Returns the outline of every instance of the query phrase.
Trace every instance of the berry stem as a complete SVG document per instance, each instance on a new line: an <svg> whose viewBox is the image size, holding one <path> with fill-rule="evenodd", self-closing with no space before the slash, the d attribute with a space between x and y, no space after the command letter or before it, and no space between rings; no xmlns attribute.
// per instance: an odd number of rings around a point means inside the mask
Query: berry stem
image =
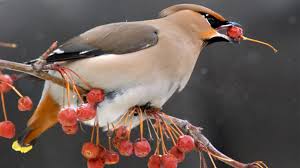
<svg viewBox="0 0 300 168"><path fill-rule="evenodd" d="M93 143L94 139L95 125L95 123L92 129L90 142Z"/></svg>
<svg viewBox="0 0 300 168"><path fill-rule="evenodd" d="M155 129L153 124L151 120L149 119L150 124L155 134L157 139L160 140L158 133L158 130Z"/></svg>
<svg viewBox="0 0 300 168"><path fill-rule="evenodd" d="M143 123L143 119L142 112L140 107L138 107L138 111L140 120L140 131L141 141L143 138L143 127L144 129Z"/></svg>
<svg viewBox="0 0 300 168"><path fill-rule="evenodd" d="M270 44L265 42L264 42L254 39L243 36L241 36L243 40L250 41L256 43L258 43L269 47L275 52L273 53L277 53L279 51L277 49Z"/></svg>
<svg viewBox="0 0 300 168"><path fill-rule="evenodd" d="M177 140L180 135L181 137L181 135L174 127L170 125L170 129L171 128L174 135Z"/></svg>
<svg viewBox="0 0 300 168"><path fill-rule="evenodd" d="M131 119L130 120L129 130L128 137L128 141L130 141L130 137L132 128L133 120L132 122L133 118L133 115L130 114ZM131 116L132 116L132 117L131 118Z"/></svg>
<svg viewBox="0 0 300 168"><path fill-rule="evenodd" d="M218 156L207 150L207 153L211 155L219 160L224 161L231 162L234 160L230 159L229 159Z"/></svg>
<svg viewBox="0 0 300 168"><path fill-rule="evenodd" d="M97 121L96 128L96 145L99 145L100 141L99 135L100 137L99 132L99 125Z"/></svg>
<svg viewBox="0 0 300 168"><path fill-rule="evenodd" d="M164 137L161 124L162 123L158 122L159 126L160 133L162 146L163 154L164 156L167 152L167 151L164 140Z"/></svg>
<svg viewBox="0 0 300 168"><path fill-rule="evenodd" d="M165 121L165 120L161 118L161 119L163 122L170 137L171 137L174 147L176 144L176 143L172 134L169 127Z"/></svg>
<svg viewBox="0 0 300 168"><path fill-rule="evenodd" d="M78 77L78 79L82 81L90 90L92 89L91 85L79 75L74 71L68 68L64 67L62 68L72 73L77 77Z"/></svg>
<svg viewBox="0 0 300 168"><path fill-rule="evenodd" d="M128 121L129 115L130 117L132 113L133 114L135 112L135 108L129 112L128 111L126 117L124 121L124 125L128 124L127 123L127 119Z"/></svg>
<svg viewBox="0 0 300 168"><path fill-rule="evenodd" d="M165 129L163 125L163 133L168 141L170 138L170 137L166 131L166 127Z"/></svg>
<svg viewBox="0 0 300 168"><path fill-rule="evenodd" d="M67 93L68 103L68 107L70 107L70 100L71 102L70 93L70 83L69 82L65 83L68 85L66 85L67 89Z"/></svg>
<svg viewBox="0 0 300 168"><path fill-rule="evenodd" d="M61 68L61 69L63 72L68 78L72 83L72 88L74 93L76 93L78 98L80 99L81 103L85 103L84 102L81 95L80 94L77 88L77 85L76 85L74 80L71 75L66 72L64 68Z"/></svg>
<svg viewBox="0 0 300 168"><path fill-rule="evenodd" d="M215 163L210 153L209 152L207 153L212 163L214 168L217 168Z"/></svg>
<svg viewBox="0 0 300 168"><path fill-rule="evenodd" d="M150 127L149 120L147 113L144 111L144 113L146 117L146 122L149 135L150 139L153 140L153 138Z"/></svg>
<svg viewBox="0 0 300 168"><path fill-rule="evenodd" d="M111 124L107 123L107 127L108 129L107 134L109 146L109 150L112 151L111 140L112 133L111 135L110 130L111 132L110 127L110 125Z"/></svg>
<svg viewBox="0 0 300 168"><path fill-rule="evenodd" d="M165 118L166 118L174 125L178 132L182 135L184 135L184 134L180 129L174 122L173 120L168 117L170 116L168 116L163 113L162 113Z"/></svg>
<svg viewBox="0 0 300 168"><path fill-rule="evenodd" d="M108 136L109 149L111 151L112 151L111 138L112 137Z"/></svg>
<svg viewBox="0 0 300 168"><path fill-rule="evenodd" d="M159 151L160 145L160 140L158 138L156 141L156 146L155 153L153 153L159 155L160 153L160 149Z"/></svg>
<svg viewBox="0 0 300 168"><path fill-rule="evenodd" d="M127 119L128 115L130 112L129 111L125 113L124 113L116 123L115 126L116 129L124 118L126 116Z"/></svg>
<svg viewBox="0 0 300 168"><path fill-rule="evenodd" d="M84 133L86 133L85 128L84 130L83 126L81 122L79 122L79 126L81 131Z"/></svg>
<svg viewBox="0 0 300 168"><path fill-rule="evenodd" d="M24 97L14 86L6 82L0 81L3 83L4 83L10 87L20 98Z"/></svg>
<svg viewBox="0 0 300 168"><path fill-rule="evenodd" d="M174 130L170 130L172 131L171 132L175 140L176 141L177 141L180 135L176 134ZM170 128L172 129L172 127Z"/></svg>
<svg viewBox="0 0 300 168"><path fill-rule="evenodd" d="M70 106L70 92L69 94L70 90L70 85L68 79L67 81L67 76L65 76L65 72L59 67L58 69L57 67L57 70L60 74L62 77L64 81L66 86L67 95L68 103L69 108Z"/></svg>
<svg viewBox="0 0 300 168"><path fill-rule="evenodd" d="M1 99L3 111L3 113L5 121L7 121L8 120L6 108L5 103L4 94L5 93L1 92Z"/></svg>

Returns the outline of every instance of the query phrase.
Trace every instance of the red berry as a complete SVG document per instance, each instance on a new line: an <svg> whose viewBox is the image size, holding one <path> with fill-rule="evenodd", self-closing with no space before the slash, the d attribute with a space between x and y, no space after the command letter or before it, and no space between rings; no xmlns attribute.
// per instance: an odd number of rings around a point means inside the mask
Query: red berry
<svg viewBox="0 0 300 168"><path fill-rule="evenodd" d="M146 139L141 139L143 140L137 140L139 141L135 142L134 147L134 152L137 157L146 157L151 151L151 147L149 143Z"/></svg>
<svg viewBox="0 0 300 168"><path fill-rule="evenodd" d="M78 107L77 112L76 110L77 118L81 121L85 121L93 119L96 115L96 110L94 106L90 104L82 104L82 105Z"/></svg>
<svg viewBox="0 0 300 168"><path fill-rule="evenodd" d="M83 146L82 147L81 154L87 159L96 159L99 154L100 150L98 146L92 143L88 142L86 144L85 142Z"/></svg>
<svg viewBox="0 0 300 168"><path fill-rule="evenodd" d="M90 159L92 160L88 160L87 163L87 167L90 168L104 168L105 165L103 160L101 159Z"/></svg>
<svg viewBox="0 0 300 168"><path fill-rule="evenodd" d="M185 153L181 152L176 146L173 146L169 151L170 154L174 155L177 159L178 163L181 163L185 158Z"/></svg>
<svg viewBox="0 0 300 168"><path fill-rule="evenodd" d="M87 99L88 103L92 104L99 103L103 101L105 96L104 91L100 89L92 89L87 95Z"/></svg>
<svg viewBox="0 0 300 168"><path fill-rule="evenodd" d="M10 121L4 121L0 122L0 137L3 137L9 139L13 139L11 138L15 137L15 131L16 133L15 125Z"/></svg>
<svg viewBox="0 0 300 168"><path fill-rule="evenodd" d="M72 108L65 108L61 110L58 114L58 120L61 125L66 126L73 126L77 124L77 118L75 110Z"/></svg>
<svg viewBox="0 0 300 168"><path fill-rule="evenodd" d="M191 136L187 135L182 135L184 136L180 136L177 142L177 148L182 152L189 152L193 150L195 146L194 140Z"/></svg>
<svg viewBox="0 0 300 168"><path fill-rule="evenodd" d="M77 133L78 129L78 125L76 124L72 126L66 126L62 125L62 128L65 134L70 135L75 135Z"/></svg>
<svg viewBox="0 0 300 168"><path fill-rule="evenodd" d="M106 165L110 165L117 164L119 161L119 154L113 151L106 151L105 155L104 156L105 163Z"/></svg>
<svg viewBox="0 0 300 168"><path fill-rule="evenodd" d="M227 31L227 35L231 38L237 40L239 40L243 34L243 29L239 27L235 26L232 26L228 28Z"/></svg>
<svg viewBox="0 0 300 168"><path fill-rule="evenodd" d="M148 168L160 168L161 166L161 156L157 155L153 155L149 158L148 163Z"/></svg>
<svg viewBox="0 0 300 168"><path fill-rule="evenodd" d="M120 139L128 139L129 133L129 129L125 126L121 126L117 128L115 133L116 135L115 136Z"/></svg>
<svg viewBox="0 0 300 168"><path fill-rule="evenodd" d="M131 156L133 153L133 145L130 141L126 140L122 140L120 144L118 149L120 154L123 156Z"/></svg>
<svg viewBox="0 0 300 168"><path fill-rule="evenodd" d="M11 87L8 85L7 84L13 85L13 81L11 77L8 75L4 74L0 74L0 92L7 92L11 90Z"/></svg>
<svg viewBox="0 0 300 168"><path fill-rule="evenodd" d="M171 154L165 154L167 155L163 155L161 161L162 159L162 167L165 168L177 168L178 162L177 163L177 158Z"/></svg>
<svg viewBox="0 0 300 168"><path fill-rule="evenodd" d="M18 107L19 111L30 111L32 109L33 105L32 100L27 96L23 97L21 97L18 101Z"/></svg>

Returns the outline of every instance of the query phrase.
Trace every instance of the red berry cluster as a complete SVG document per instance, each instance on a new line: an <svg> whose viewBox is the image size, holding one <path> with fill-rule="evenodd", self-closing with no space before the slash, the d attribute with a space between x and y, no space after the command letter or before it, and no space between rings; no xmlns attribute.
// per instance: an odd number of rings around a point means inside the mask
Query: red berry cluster
<svg viewBox="0 0 300 168"><path fill-rule="evenodd" d="M79 107L75 108L71 107L63 108L58 114L58 120L61 125L63 130L66 134L71 135L76 134L78 127L77 121L87 121L92 119L96 117L96 107L97 103L101 103L104 99L104 94L103 90L99 89L92 89L87 95L87 101L89 102L81 104Z"/></svg>
<svg viewBox="0 0 300 168"><path fill-rule="evenodd" d="M0 137L6 138L9 139L16 137L15 136L16 129L14 123L8 120L8 118L5 103L4 95L8 92L12 90L16 92L19 97L20 97L18 101L18 107L19 111L29 111L32 109L33 105L32 100L27 96L24 97L17 89L13 86L14 82L13 78L10 75L6 74L2 74L1 70L0 72L0 87L1 101L3 112L4 117L4 121L0 122Z"/></svg>
<svg viewBox="0 0 300 168"><path fill-rule="evenodd" d="M106 165L110 165L117 164L119 161L119 154L111 150L109 150L100 145L97 145L90 142L86 142L82 147L82 149L81 153L87 161L87 167L90 168L102 168Z"/></svg>
<svg viewBox="0 0 300 168"><path fill-rule="evenodd" d="M135 143L132 143L130 140L130 131L127 127L123 126L119 126L115 131L115 136L113 139L113 144L115 148L119 151L120 155L125 156L130 156L133 154L135 154L135 156L142 158L147 156L151 151L151 147L147 139L143 138L140 138L135 141Z"/></svg>
<svg viewBox="0 0 300 168"><path fill-rule="evenodd" d="M148 168L177 168L178 163L181 163L185 158L185 153L190 152L194 149L195 145L194 140L191 136L187 135L183 135L179 137L179 138L176 145L174 146L167 152L162 155L160 155L156 153L149 158L148 164Z"/></svg>
<svg viewBox="0 0 300 168"><path fill-rule="evenodd" d="M62 109L61 110L58 115L58 120L61 125L63 130L66 134L71 135L76 134L76 133L78 129L78 125L77 121L87 121L92 119L96 117L96 110L97 104L102 102L104 100L105 96L104 91L101 89L92 89L92 87L82 78L75 72L72 70L66 67L56 66L54 70L56 70L61 76L65 82L66 86L65 85L67 95L68 103L67 107ZM76 83L77 80L74 79L74 77L77 77L86 87L90 89L89 93L86 96L86 98L87 102L84 102L84 101L81 94L78 90ZM72 85L73 91L77 96L81 103L77 108L70 107L70 88Z"/></svg>
<svg viewBox="0 0 300 168"><path fill-rule="evenodd" d="M193 138L191 136L183 134L179 127L174 124L170 118L167 122L164 119L164 115L162 112L148 113L145 111L143 112L140 107L134 107L121 117L116 123L113 129L112 128L113 133L109 129L109 151L97 143L96 144L90 143L93 141L84 144L82 150L82 154L88 161L88 168L103 167L110 164L110 163L115 164L119 161L119 155L127 157L134 155L139 158L143 158L149 155L151 151L151 146L149 142L143 135L143 129L144 118L147 122L150 139L153 139L150 128L150 122L153 130L155 132L157 145L154 154L149 158L148 165L149 168L177 168L178 164L182 162L185 158L185 154L192 151L195 147L195 143ZM131 141L131 137L132 121L134 116L139 116L140 120L140 137L133 142ZM173 145L168 151L164 140L167 136L169 140L172 139ZM119 154L111 150L111 144L116 148ZM106 154L106 150L111 152L112 156ZM115 158L112 162L108 162L109 158ZM156 122L153 124L152 120ZM155 119L150 119L148 118L153 118Z"/></svg>
<svg viewBox="0 0 300 168"><path fill-rule="evenodd" d="M154 123L153 130L155 131L156 135L159 140L157 140L157 146L155 152L149 159L148 164L148 168L177 168L178 164L179 163L183 162L185 158L185 154L192 151L195 147L195 143L193 138L192 137L188 135L184 135L183 133L177 125L169 118L161 112L157 112L153 113L153 112L147 115L151 116L155 121L155 125ZM167 137L172 140L173 147L172 147L168 151L164 141L164 137ZM162 156L160 153L160 146L162 150Z"/></svg>
<svg viewBox="0 0 300 168"><path fill-rule="evenodd" d="M119 154L111 149L111 143L108 144L110 144L108 149L107 149L100 144L99 135L99 129L97 124L96 127L97 129L96 134L96 144L93 143L94 137L94 131L95 127L94 125L93 129L90 142L87 142L83 144L82 148L81 153L86 160L87 158L87 167L90 168L102 168L106 165L113 165L118 163L119 161Z"/></svg>

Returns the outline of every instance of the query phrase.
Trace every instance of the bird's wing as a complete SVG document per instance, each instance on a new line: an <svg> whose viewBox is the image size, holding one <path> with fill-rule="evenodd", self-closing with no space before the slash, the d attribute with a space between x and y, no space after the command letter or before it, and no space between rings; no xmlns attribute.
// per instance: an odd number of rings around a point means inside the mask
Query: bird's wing
<svg viewBox="0 0 300 168"><path fill-rule="evenodd" d="M134 52L156 45L158 41L158 31L155 27L148 25L140 23L132 23L124 22L122 23L118 23L105 25L94 28L78 36L71 39L63 44L48 57L47 60L48 63L86 58L91 57L99 56L105 54L124 54Z"/></svg>

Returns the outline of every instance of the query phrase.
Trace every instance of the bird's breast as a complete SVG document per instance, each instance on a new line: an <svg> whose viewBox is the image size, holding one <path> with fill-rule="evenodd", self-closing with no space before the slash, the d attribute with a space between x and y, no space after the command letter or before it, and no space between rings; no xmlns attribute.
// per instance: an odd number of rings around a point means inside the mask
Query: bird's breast
<svg viewBox="0 0 300 168"><path fill-rule="evenodd" d="M160 81L162 82L137 85L130 88L125 88L114 91L112 96L108 96L98 107L98 112L97 116L100 126L105 126L109 123L113 123L117 121L122 115L128 111L128 109L136 105L144 105L148 103L156 107L161 108L164 103L169 99L176 90L178 88L178 84L174 83L170 83L169 81ZM93 120L86 123L93 126L94 121Z"/></svg>

